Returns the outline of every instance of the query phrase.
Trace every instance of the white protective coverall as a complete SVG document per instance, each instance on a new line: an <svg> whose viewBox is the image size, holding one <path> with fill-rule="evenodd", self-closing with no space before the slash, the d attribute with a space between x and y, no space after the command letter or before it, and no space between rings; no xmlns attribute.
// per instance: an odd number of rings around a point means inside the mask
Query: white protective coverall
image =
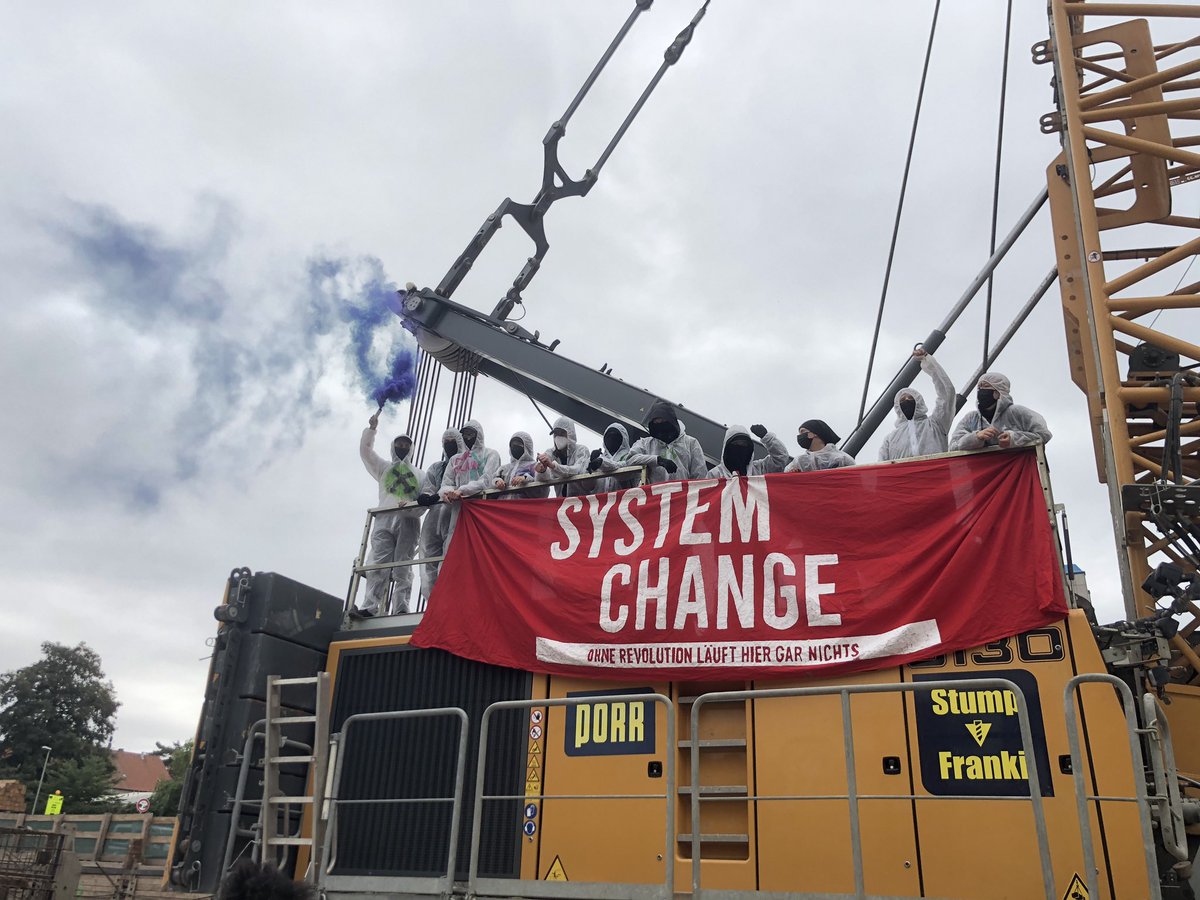
<svg viewBox="0 0 1200 900"><path fill-rule="evenodd" d="M747 475L760 475L784 471L791 459L785 444L773 432L768 432L761 440L768 452L767 456L751 460ZM734 437L743 436L752 442L751 432L742 425L729 425L726 431L722 447L722 462L708 470L707 477L724 478L735 477L735 473L724 462L726 447Z"/></svg>
<svg viewBox="0 0 1200 900"><path fill-rule="evenodd" d="M673 480L705 478L709 467L699 441L686 433L685 424L679 421L674 406L666 401L656 400L651 406L645 421L650 422L657 417L667 418L675 421L679 434L668 443L651 435L638 440L631 448L628 465L651 465L649 483L657 483ZM676 473L668 473L666 469L656 465L657 458L661 456L669 459L677 465Z"/></svg>
<svg viewBox="0 0 1200 900"><path fill-rule="evenodd" d="M590 450L585 446L577 442L575 425L568 417L558 417L553 424L553 429L561 429L566 432L567 440L566 446L562 450L552 447L544 452L555 461L555 467L536 474L537 482L555 485L555 494L560 497L587 495L596 490L596 483L584 481L565 484L554 484L570 477L587 474L587 467L590 460Z"/></svg>
<svg viewBox="0 0 1200 900"><path fill-rule="evenodd" d="M506 488L516 487L512 479L523 475L531 486L519 492L500 494L497 499L508 500L531 498L544 498L549 496L550 487L534 484L536 474L534 470L536 456L531 435L525 432L515 432L510 439L510 445L516 441L520 441L524 449L520 457L512 460L510 451L510 460L501 466L496 477L504 482Z"/></svg>
<svg viewBox="0 0 1200 900"><path fill-rule="evenodd" d="M783 471L788 472L806 472L853 466L857 463L853 457L838 449L834 445L829 444L816 451L801 451Z"/></svg>
<svg viewBox="0 0 1200 900"><path fill-rule="evenodd" d="M393 439L390 463L373 451L376 429L369 427L363 431L360 441L360 456L365 467L378 483L378 506L392 508L415 500L425 478L425 472L398 457ZM409 508L375 515L371 541L371 564L413 560L419 537L423 508L415 505ZM407 612L413 577L413 566L402 566L391 569L373 570L367 573L367 594L363 608L377 615ZM388 609L389 581L395 583L391 604Z"/></svg>
<svg viewBox="0 0 1200 900"><path fill-rule="evenodd" d="M628 430L620 423L612 423L605 429L604 438L613 433L619 436L619 445L615 452L610 452L603 440L597 460L596 472L611 473L621 468L633 465L629 460L631 452ZM641 479L639 473L631 473L627 475L605 477L598 482L596 492L601 493L621 490L639 485Z"/></svg>
<svg viewBox="0 0 1200 900"><path fill-rule="evenodd" d="M420 538L421 558L443 557L448 542L447 538L450 516L450 504L442 502L428 507L421 529ZM429 467L421 489L422 494L439 496L442 480L450 458L444 456ZM438 575L440 563L424 564L421 591L426 606ZM447 429L442 436L442 443L453 441L462 453L466 448L458 429Z"/></svg>
<svg viewBox="0 0 1200 900"><path fill-rule="evenodd" d="M933 413L929 414L922 394L909 386L897 392L894 402L896 417L895 427L885 438L879 450L879 460L885 461L946 452L955 409L955 389L946 372L930 354L920 360L921 369L929 375L935 384L937 398ZM912 420L908 419L901 410L901 399L912 396L916 405Z"/></svg>
<svg viewBox="0 0 1200 900"><path fill-rule="evenodd" d="M459 429L460 439L462 429L471 428L477 433L474 448L467 448L463 442L464 449L450 460L445 470L439 494L444 499L449 492L457 491L466 496L475 496L492 487L500 466L499 452L486 447L483 429L477 420L469 420ZM445 542L448 551L460 512L461 502L451 502L449 520Z"/></svg>
<svg viewBox="0 0 1200 900"><path fill-rule="evenodd" d="M992 419L987 419L977 408L966 412L959 420L950 439L949 450L975 450L999 445L997 436L983 441L976 433L991 426L1001 433L1011 434L1011 446L1026 446L1038 443L1048 443L1052 436L1043 416L1030 409L1013 403L1010 392L1011 386L1007 376L994 372L983 375L979 380L977 389L990 388L1000 393Z"/></svg>

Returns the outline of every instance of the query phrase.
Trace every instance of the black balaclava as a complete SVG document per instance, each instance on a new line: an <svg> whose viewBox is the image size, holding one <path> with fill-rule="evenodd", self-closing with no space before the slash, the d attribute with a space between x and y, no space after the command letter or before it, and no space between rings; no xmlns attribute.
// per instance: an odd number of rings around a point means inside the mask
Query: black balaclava
<svg viewBox="0 0 1200 900"><path fill-rule="evenodd" d="M472 449L477 439L477 432L472 428L464 427L461 432L464 442L468 449Z"/></svg>
<svg viewBox="0 0 1200 900"><path fill-rule="evenodd" d="M444 453L447 458L451 458L459 452L458 444L452 440L447 440L442 443Z"/></svg>
<svg viewBox="0 0 1200 900"><path fill-rule="evenodd" d="M991 421L995 413L998 400L998 392L990 388L982 388L977 391L977 405L980 412L984 417Z"/></svg>
<svg viewBox="0 0 1200 900"><path fill-rule="evenodd" d="M513 460L519 460L524 454L526 449L524 443L520 439L511 440L509 447L511 456Z"/></svg>
<svg viewBox="0 0 1200 900"><path fill-rule="evenodd" d="M743 475L747 474L749 465L753 455L753 446L749 439L743 435L736 435L725 444L722 456L722 462L729 470Z"/></svg>
<svg viewBox="0 0 1200 900"><path fill-rule="evenodd" d="M605 449L611 454L614 454L620 450L622 442L622 437L619 431L615 429L609 429L605 432L603 440Z"/></svg>
<svg viewBox="0 0 1200 900"><path fill-rule="evenodd" d="M405 438L406 444L401 444L402 437L397 437L393 442L392 449L397 459L403 460L407 458L411 450L411 443Z"/></svg>
<svg viewBox="0 0 1200 900"><path fill-rule="evenodd" d="M656 439L669 444L676 440L680 434L678 417L674 406L664 400L656 400L651 406L646 418L647 428L650 435ZM658 422L654 420L663 420Z"/></svg>
<svg viewBox="0 0 1200 900"><path fill-rule="evenodd" d="M824 420L812 419L802 423L800 427L806 429L813 434L829 445L835 444L841 439ZM807 450L809 448L802 443L800 443Z"/></svg>
<svg viewBox="0 0 1200 900"><path fill-rule="evenodd" d="M909 395L899 400L899 406L902 413L907 420L912 420L916 410L916 400Z"/></svg>

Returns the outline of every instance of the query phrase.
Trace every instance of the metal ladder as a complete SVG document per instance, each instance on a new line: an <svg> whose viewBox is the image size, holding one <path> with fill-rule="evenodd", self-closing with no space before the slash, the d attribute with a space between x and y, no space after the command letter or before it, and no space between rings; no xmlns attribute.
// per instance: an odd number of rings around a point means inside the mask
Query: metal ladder
<svg viewBox="0 0 1200 900"><path fill-rule="evenodd" d="M296 678L268 677L266 703L263 798L260 810L259 826L263 861L283 867L292 847L309 847L309 859L304 881L314 885L323 861L325 818L324 804L329 756L329 724L331 704L330 674L324 671L313 677ZM312 715L288 715L282 703L282 688L311 686L315 694ZM312 723L314 730L311 755L283 755L288 741L283 733L285 727ZM280 788L280 766L302 764L308 766L308 795L286 795ZM293 832L292 827L293 808L309 806L309 833L305 836L303 816Z"/></svg>

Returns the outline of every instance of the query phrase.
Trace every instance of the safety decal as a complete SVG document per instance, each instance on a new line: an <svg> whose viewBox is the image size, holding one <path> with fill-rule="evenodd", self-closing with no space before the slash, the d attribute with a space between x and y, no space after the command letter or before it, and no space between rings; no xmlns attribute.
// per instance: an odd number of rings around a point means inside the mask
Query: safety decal
<svg viewBox="0 0 1200 900"><path fill-rule="evenodd" d="M540 796L542 791L541 774L541 767L542 747L539 741L543 735L543 727L540 723L545 716L542 710L532 710L530 718L533 723L529 730L529 738L525 790L526 796L531 798ZM535 810L536 816L536 807L530 804Z"/></svg>
<svg viewBox="0 0 1200 900"><path fill-rule="evenodd" d="M530 803L525 806L524 811L525 818L530 819L536 818L538 813L538 806L534 803Z"/></svg>
<svg viewBox="0 0 1200 900"><path fill-rule="evenodd" d="M543 880L565 882L569 880L562 863L560 857L556 855Z"/></svg>
<svg viewBox="0 0 1200 900"><path fill-rule="evenodd" d="M1009 689L986 687L976 690L967 685L917 692L914 697L922 784L930 794L942 796L971 795L1028 796L1029 767L1020 732L1017 693ZM1013 682L1024 696L1027 704L1033 748L1042 795L1054 796L1037 680L1033 674L1024 670L999 669L983 672L955 673L953 679L968 682L982 678L998 678ZM914 681L945 680L946 674L914 674Z"/></svg>
<svg viewBox="0 0 1200 900"><path fill-rule="evenodd" d="M532 820L527 820L522 827L525 835L531 838L533 837L537 830L536 822Z"/></svg>
<svg viewBox="0 0 1200 900"><path fill-rule="evenodd" d="M1087 886L1078 873L1075 873L1061 900L1089 900L1090 895Z"/></svg>
<svg viewBox="0 0 1200 900"><path fill-rule="evenodd" d="M569 756L654 754L655 750L655 711L653 702L644 700L628 701L609 701L597 703L583 703L567 706L564 733L564 751ZM567 697L583 697L618 694L645 694L654 692L648 687L619 690L568 692Z"/></svg>

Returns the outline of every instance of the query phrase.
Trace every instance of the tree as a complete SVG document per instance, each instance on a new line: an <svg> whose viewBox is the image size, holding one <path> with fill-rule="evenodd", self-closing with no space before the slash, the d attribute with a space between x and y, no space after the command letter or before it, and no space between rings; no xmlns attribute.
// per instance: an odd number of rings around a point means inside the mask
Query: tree
<svg viewBox="0 0 1200 900"><path fill-rule="evenodd" d="M106 749L97 749L80 759L51 762L42 793L42 799L59 789L64 796L63 814L118 812L131 812L129 805L111 796L115 772L111 757ZM36 813L41 814L43 810L39 809Z"/></svg>
<svg viewBox="0 0 1200 900"><path fill-rule="evenodd" d="M178 806L184 778L191 764L193 748L193 742L190 738L187 742L178 742L168 745L156 742L155 754L160 756L165 761L171 778L158 782L150 799L150 812L156 816L174 816L178 814Z"/></svg>
<svg viewBox="0 0 1200 900"><path fill-rule="evenodd" d="M68 777L74 772L96 774L104 764L111 768L106 748L114 732L116 711L119 705L111 682L105 679L99 655L83 642L73 647L46 641L42 646L43 658L27 666L0 675L0 777L17 777L28 786L37 785L45 755L44 746L51 746L51 766ZM103 757L99 764L93 759L98 755Z"/></svg>

